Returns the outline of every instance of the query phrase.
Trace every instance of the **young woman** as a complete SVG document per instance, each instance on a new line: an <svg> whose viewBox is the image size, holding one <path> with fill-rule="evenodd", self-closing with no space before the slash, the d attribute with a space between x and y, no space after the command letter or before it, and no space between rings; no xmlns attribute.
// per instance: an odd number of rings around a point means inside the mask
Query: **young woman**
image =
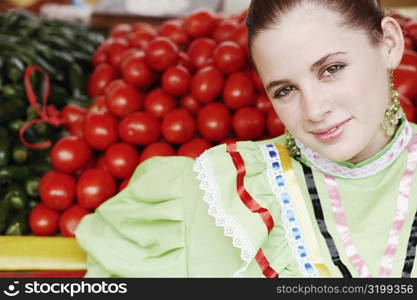
<svg viewBox="0 0 417 300"><path fill-rule="evenodd" d="M398 94L393 87L392 71L399 65L405 45L400 27L394 19L385 16L376 0L252 0L247 21L251 54L271 102L287 129L287 134L268 141L256 142L249 141L217 146L207 151L195 161L184 157L154 158L140 165L127 188L97 209L95 213L83 219L76 233L80 245L88 254L88 276L159 277L416 277L417 203L417 127L407 122L399 105Z"/></svg>

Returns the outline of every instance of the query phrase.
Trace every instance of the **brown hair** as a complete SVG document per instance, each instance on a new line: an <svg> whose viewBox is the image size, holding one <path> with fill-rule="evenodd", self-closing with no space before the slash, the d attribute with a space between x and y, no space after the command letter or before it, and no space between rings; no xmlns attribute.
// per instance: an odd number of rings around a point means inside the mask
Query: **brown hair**
<svg viewBox="0 0 417 300"><path fill-rule="evenodd" d="M251 48L254 37L259 33L270 28L278 23L281 17L293 9L300 7L305 3L310 3L330 9L339 13L344 17L344 22L341 24L350 28L366 30L369 34L370 39L373 44L377 44L380 40L382 33L381 22L385 15L379 0L252 0L250 5L246 22L248 29L248 40L249 48Z"/></svg>

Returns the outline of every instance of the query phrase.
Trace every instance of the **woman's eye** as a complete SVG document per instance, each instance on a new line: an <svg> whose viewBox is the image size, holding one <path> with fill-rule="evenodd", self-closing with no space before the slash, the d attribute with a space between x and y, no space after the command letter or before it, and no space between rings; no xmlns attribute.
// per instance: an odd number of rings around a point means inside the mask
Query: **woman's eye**
<svg viewBox="0 0 417 300"><path fill-rule="evenodd" d="M276 91L274 95L274 98L279 98L284 97L290 94L294 89L294 87L292 86L288 86L286 87L285 87Z"/></svg>
<svg viewBox="0 0 417 300"><path fill-rule="evenodd" d="M335 74L339 71L345 67L345 65L333 65L325 69L321 76L322 77L329 77Z"/></svg>

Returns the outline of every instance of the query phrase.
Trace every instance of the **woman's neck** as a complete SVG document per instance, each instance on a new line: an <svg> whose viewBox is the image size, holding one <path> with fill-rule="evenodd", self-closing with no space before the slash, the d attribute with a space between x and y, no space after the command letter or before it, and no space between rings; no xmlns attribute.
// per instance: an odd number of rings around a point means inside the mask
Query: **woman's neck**
<svg viewBox="0 0 417 300"><path fill-rule="evenodd" d="M353 164L356 164L366 160L370 158L379 152L387 145L391 142L395 135L395 134L391 136L387 136L385 132L381 127L380 129L374 137L370 142L368 146L362 151L347 161ZM395 133L398 130L399 126L398 124L395 129Z"/></svg>

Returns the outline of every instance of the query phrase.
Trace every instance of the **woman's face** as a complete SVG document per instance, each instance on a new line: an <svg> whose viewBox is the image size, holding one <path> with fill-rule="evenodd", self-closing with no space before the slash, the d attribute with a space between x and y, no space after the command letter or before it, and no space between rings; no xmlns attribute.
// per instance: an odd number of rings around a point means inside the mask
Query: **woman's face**
<svg viewBox="0 0 417 300"><path fill-rule="evenodd" d="M266 90L275 110L286 127L298 140L333 161L345 161L358 162L369 157L381 149L389 140L380 125L383 119L386 108L390 100L389 85L389 74L390 64L389 53L386 46L372 44L366 32L341 26L341 16L337 13L327 9L315 7L302 7L294 10L285 15L275 27L257 34L253 42L252 55Z"/></svg>

